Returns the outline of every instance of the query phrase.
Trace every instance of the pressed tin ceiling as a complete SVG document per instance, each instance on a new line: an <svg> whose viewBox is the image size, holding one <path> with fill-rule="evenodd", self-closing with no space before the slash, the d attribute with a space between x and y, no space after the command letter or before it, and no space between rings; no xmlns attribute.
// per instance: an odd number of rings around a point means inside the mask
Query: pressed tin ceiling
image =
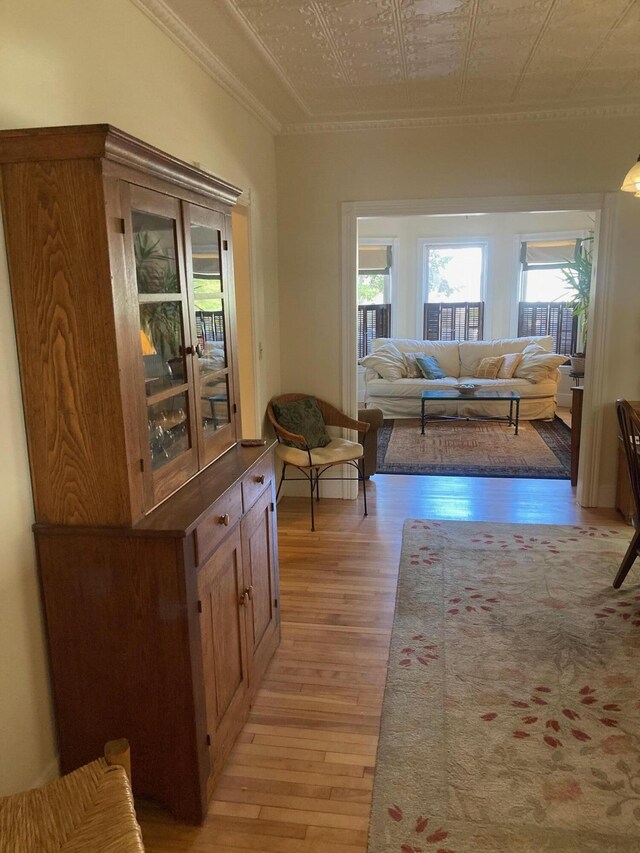
<svg viewBox="0 0 640 853"><path fill-rule="evenodd" d="M621 113L639 114L640 106L640 0L331 0L135 0L139 5L275 129L287 132L358 126L362 124L403 125L422 122L506 119L510 117Z"/></svg>

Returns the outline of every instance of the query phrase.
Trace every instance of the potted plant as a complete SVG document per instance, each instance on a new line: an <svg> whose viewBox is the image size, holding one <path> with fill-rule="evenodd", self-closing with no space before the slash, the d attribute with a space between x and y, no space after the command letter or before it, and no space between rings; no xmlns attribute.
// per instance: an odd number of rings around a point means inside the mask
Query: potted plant
<svg viewBox="0 0 640 853"><path fill-rule="evenodd" d="M579 338L582 342L582 351L571 355L571 365L574 372L583 374L585 364L590 302L592 273L593 269L593 250L594 236L591 235L580 242L574 259L561 268L567 287L567 292L571 298L570 305L574 316L579 317Z"/></svg>

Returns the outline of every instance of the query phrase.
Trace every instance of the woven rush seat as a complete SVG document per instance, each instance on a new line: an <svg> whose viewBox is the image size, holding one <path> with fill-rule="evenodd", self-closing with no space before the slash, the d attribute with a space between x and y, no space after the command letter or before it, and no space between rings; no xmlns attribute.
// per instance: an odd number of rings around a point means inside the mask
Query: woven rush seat
<svg viewBox="0 0 640 853"><path fill-rule="evenodd" d="M40 788L0 798L0 851L9 853L145 853L141 833L136 818L131 790L125 767L118 765L111 765L104 759L98 759Z"/></svg>

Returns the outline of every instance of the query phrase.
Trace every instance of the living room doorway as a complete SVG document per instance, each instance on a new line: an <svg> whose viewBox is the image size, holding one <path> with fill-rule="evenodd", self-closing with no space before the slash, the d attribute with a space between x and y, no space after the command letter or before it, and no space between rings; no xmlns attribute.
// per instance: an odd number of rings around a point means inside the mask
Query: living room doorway
<svg viewBox="0 0 640 853"><path fill-rule="evenodd" d="M344 203L343 210L343 304L345 319L343 381L345 407L348 399L352 410L363 403L363 371L354 367L362 357L364 311L352 285L358 274L370 276L366 284L375 284L371 277L384 271L389 277L388 301L374 300L388 308L368 308L369 334L378 334L375 315L387 311L386 321L396 339L438 340L427 331L454 325L456 332L462 328L472 341L474 324L483 326L476 336L485 341L500 338L519 338L550 333L553 344L548 349L558 349L559 299L548 288L554 252L589 245L596 274L591 313L591 329L597 329L604 317L603 273L606 260L601 252L596 266L598 237L608 228L609 213L604 195L563 197ZM577 496L582 505L595 505L600 418L593 418L593 391L585 390L583 445L590 464L582 470ZM358 238L387 244L385 266L372 273L359 263ZM583 378L567 364L558 387L561 421L569 421L568 411L574 385ZM464 253L476 267L476 292L460 292L460 278L465 276ZM590 357L586 373L594 376L595 396L601 393L598 362ZM393 419L408 419L407 401L391 401ZM572 321L564 311L564 349L570 341ZM400 226L413 235L412 250L402 246ZM399 289L412 267L413 288ZM428 233L417 233L426 222L436 226ZM541 303L546 303L547 324L543 329ZM359 324L360 336L345 334L350 324L351 331ZM600 344L597 331L590 355ZM505 237L508 219L512 220L509 239ZM431 281L432 291L425 299L425 289ZM367 396L368 405L375 405L373 397ZM438 306L432 297L439 290ZM522 476L536 476L532 471Z"/></svg>

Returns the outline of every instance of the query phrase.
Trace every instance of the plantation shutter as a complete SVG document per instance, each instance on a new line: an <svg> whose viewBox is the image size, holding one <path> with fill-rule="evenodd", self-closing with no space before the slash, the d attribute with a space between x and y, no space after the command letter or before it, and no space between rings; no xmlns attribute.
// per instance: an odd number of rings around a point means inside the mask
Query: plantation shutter
<svg viewBox="0 0 640 853"><path fill-rule="evenodd" d="M377 337L390 337L391 304L373 305L358 305L357 330L358 358L362 358L370 352L371 341Z"/></svg>
<svg viewBox="0 0 640 853"><path fill-rule="evenodd" d="M552 336L554 344L553 348L555 352L568 355L575 351L578 325L578 318L574 315L569 303L520 302L519 306L518 327L517 337L541 336L548 335Z"/></svg>
<svg viewBox="0 0 640 853"><path fill-rule="evenodd" d="M466 302L462 303L424 303L423 340L481 340L483 331L483 302L473 303Z"/></svg>

